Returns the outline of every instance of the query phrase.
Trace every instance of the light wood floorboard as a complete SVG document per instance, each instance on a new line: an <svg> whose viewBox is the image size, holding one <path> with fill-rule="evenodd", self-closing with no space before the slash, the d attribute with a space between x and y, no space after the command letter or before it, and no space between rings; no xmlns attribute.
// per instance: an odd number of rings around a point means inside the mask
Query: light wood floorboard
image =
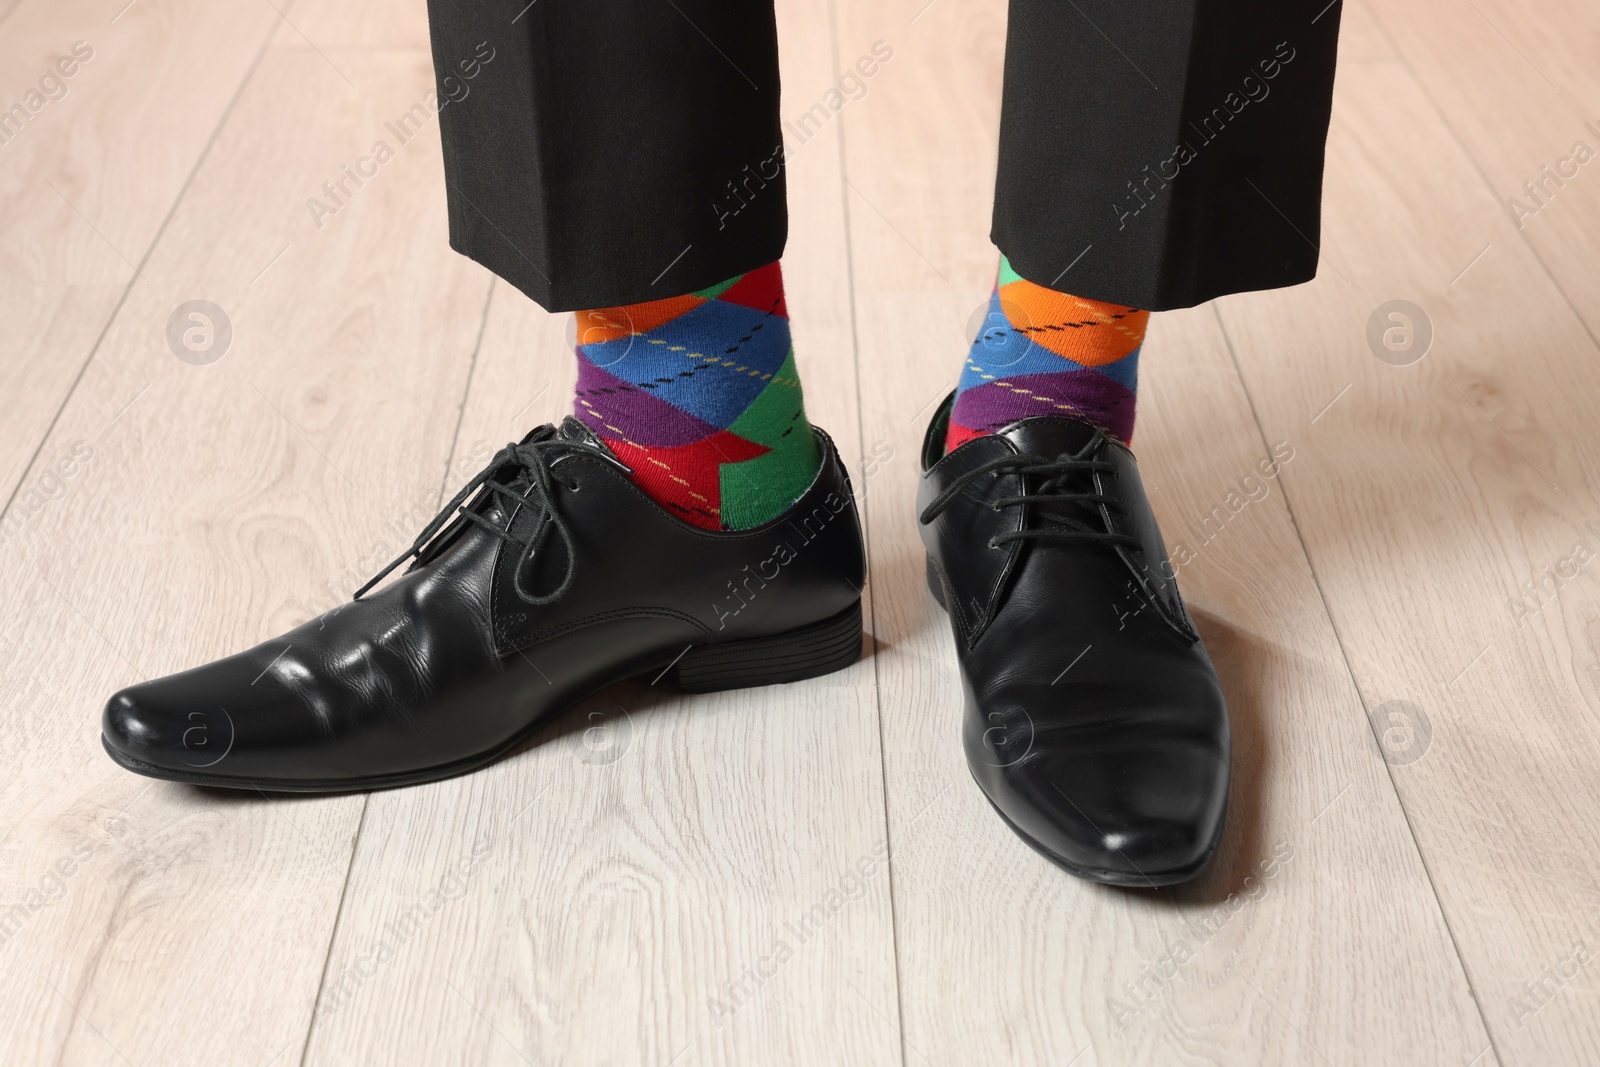
<svg viewBox="0 0 1600 1067"><path fill-rule="evenodd" d="M12 118L0 131L0 252L0 355L5 383L0 398L0 546L25 535L39 514L58 500L95 446L98 427L48 453L38 453L42 441L112 317L133 285L150 285L136 273L168 219L220 122L279 20L267 6L237 10L195 0L145 0L124 12L106 0L20 0L0 25L0 100L5 108L27 103L30 90L43 105L20 127ZM38 459L32 480L22 477Z"/></svg>
<svg viewBox="0 0 1600 1067"><path fill-rule="evenodd" d="M1453 124L1489 120L1471 107L1437 106L1405 63L1350 65L1341 76L1330 154L1322 277L1299 289L1229 298L1218 306L1268 436L1289 435L1315 417L1302 461L1285 473L1285 487L1374 728L1392 728L1393 701L1409 701L1425 714L1431 734L1418 733L1422 757L1393 767L1392 774L1499 1054L1508 1062L1589 1062L1600 1049L1600 991L1582 963L1596 943L1596 761L1597 656L1592 627L1600 602L1583 566L1563 564L1581 541L1594 548L1600 456L1592 417L1600 354L1580 315L1595 287L1594 256L1583 265L1561 248L1581 227L1520 236L1475 164ZM1433 325L1433 347L1419 363L1396 367L1375 359L1363 338L1369 314L1396 297L1416 302ZM1496 69L1463 39L1453 53L1458 71ZM1402 52L1440 47L1416 32L1394 32ZM1559 206L1600 220L1576 189ZM1548 568L1563 571L1543 593L1524 590Z"/></svg>

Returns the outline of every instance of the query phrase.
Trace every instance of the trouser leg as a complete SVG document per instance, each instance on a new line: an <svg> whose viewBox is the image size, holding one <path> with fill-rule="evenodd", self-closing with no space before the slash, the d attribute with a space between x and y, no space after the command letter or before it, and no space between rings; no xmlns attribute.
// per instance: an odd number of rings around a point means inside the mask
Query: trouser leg
<svg viewBox="0 0 1600 1067"><path fill-rule="evenodd" d="M992 238L1019 274L1031 282L1104 301L1153 310L1189 306L1226 293L1291 285L1315 276L1324 150L1330 111L1340 7L1334 0L1011 0Z"/></svg>
<svg viewBox="0 0 1600 1067"><path fill-rule="evenodd" d="M428 0L439 97L451 243L554 312L627 304L698 290L780 258L787 232L775 20L771 0Z"/></svg>

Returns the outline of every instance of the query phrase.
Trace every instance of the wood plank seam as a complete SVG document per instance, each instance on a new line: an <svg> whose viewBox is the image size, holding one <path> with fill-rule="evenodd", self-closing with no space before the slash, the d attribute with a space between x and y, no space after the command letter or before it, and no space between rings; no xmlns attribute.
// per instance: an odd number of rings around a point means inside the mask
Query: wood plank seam
<svg viewBox="0 0 1600 1067"><path fill-rule="evenodd" d="M878 655L881 647L878 637L880 623L876 595L870 595L869 618L872 635L872 655L873 702L877 718L877 733L879 744L879 776L883 807L883 837L889 856L886 873L896 1004L897 1031L901 1067L906 1065L904 990L901 974L896 899L894 853L889 805L881 676ZM868 453L866 436L860 361L859 311L855 278L855 253L849 196L848 153L846 126L849 118L841 108L834 131L839 159L839 194L843 221L846 288L849 295L850 330L855 388L859 454L864 458ZM836 83L840 75L841 44L835 0L828 0L830 59ZM861 507L858 500L867 563L866 582L869 592L874 588L873 555L870 508ZM866 486L864 472L862 488Z"/></svg>

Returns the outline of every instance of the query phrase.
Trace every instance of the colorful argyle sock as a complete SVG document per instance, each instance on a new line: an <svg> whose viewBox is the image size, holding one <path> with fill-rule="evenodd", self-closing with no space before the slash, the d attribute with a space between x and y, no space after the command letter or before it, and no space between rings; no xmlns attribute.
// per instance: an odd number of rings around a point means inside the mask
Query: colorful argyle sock
<svg viewBox="0 0 1600 1067"><path fill-rule="evenodd" d="M947 452L978 436L994 432L1019 419L1044 415L1065 415L1092 423L1127 444L1134 427L1137 362L1149 312L1060 293L1020 278L1004 257L985 321L969 352L959 383L946 439Z"/></svg>
<svg viewBox="0 0 1600 1067"><path fill-rule="evenodd" d="M698 292L678 297L577 313L579 371L574 412L632 469L637 486L677 517L705 529L749 529L780 515L809 487L820 465L820 452L805 414L793 354L779 264L774 263Z"/></svg>

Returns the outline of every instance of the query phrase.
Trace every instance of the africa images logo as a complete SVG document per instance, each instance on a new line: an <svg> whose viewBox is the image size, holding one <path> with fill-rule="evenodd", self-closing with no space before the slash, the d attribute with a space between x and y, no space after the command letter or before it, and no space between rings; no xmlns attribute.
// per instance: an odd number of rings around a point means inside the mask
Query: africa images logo
<svg viewBox="0 0 1600 1067"><path fill-rule="evenodd" d="M188 724L181 737L181 742L184 749L198 758L194 759L185 758L184 762L193 768L207 768L220 763L230 752L235 739L235 730L231 717L224 707L218 706L212 711L196 710L188 713L187 720Z"/></svg>

